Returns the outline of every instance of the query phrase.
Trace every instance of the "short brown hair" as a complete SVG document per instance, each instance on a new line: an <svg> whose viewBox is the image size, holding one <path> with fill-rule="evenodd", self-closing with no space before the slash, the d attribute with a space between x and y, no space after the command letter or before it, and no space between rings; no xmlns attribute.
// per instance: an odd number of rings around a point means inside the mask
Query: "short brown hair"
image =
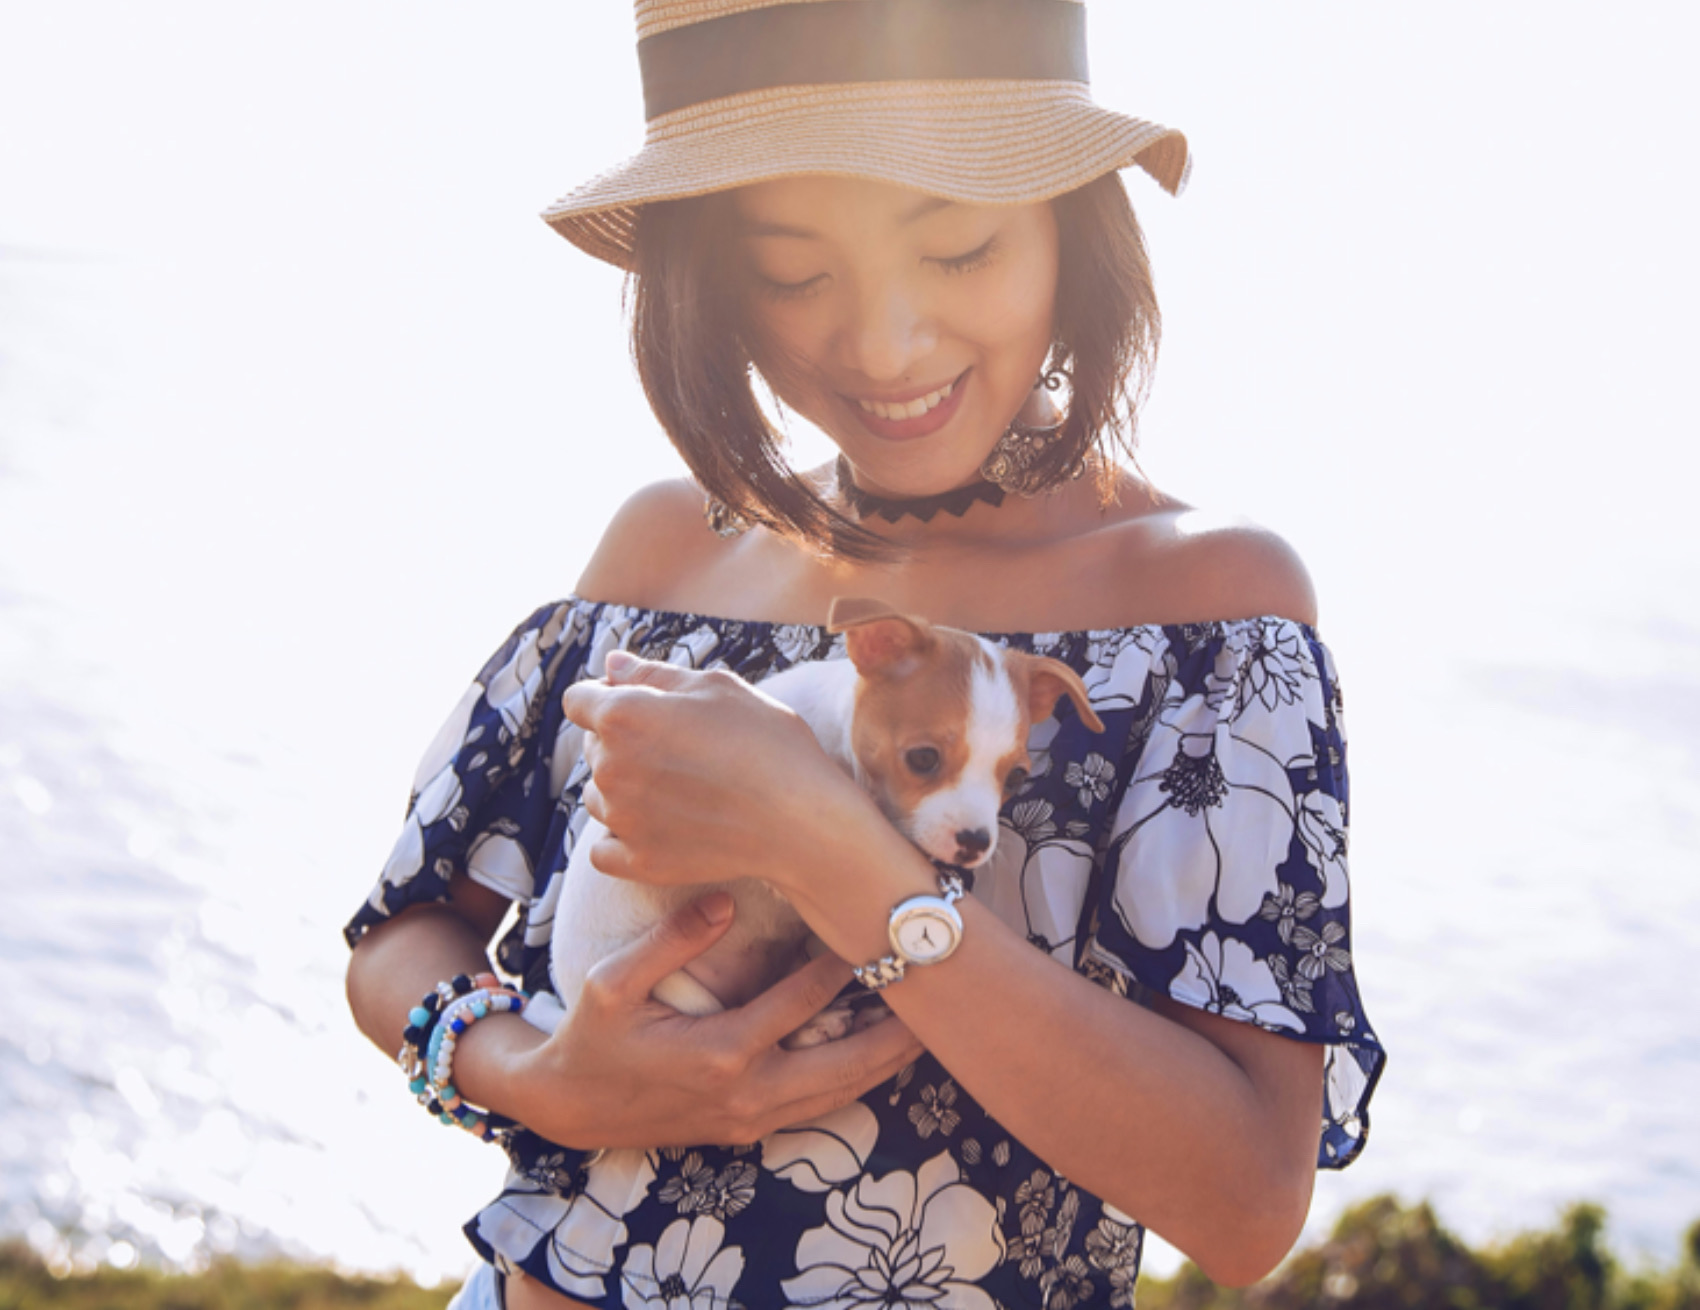
<svg viewBox="0 0 1700 1310"><path fill-rule="evenodd" d="M834 509L782 457L783 436L768 421L756 398L752 378L753 356L730 252L734 218L729 195L721 194L649 204L641 210L637 227L635 272L628 289L634 361L652 409L705 492L746 519L832 553L855 559L888 558L900 552ZM1061 438L1041 456L1047 477L1060 482L1093 447L1132 457L1139 411L1154 367L1161 327L1144 239L1118 174L1110 173L1052 201L1058 226L1059 262L1054 338L1047 368L1066 374L1072 390ZM1100 495L1108 499L1114 480L1106 459L1101 465Z"/></svg>

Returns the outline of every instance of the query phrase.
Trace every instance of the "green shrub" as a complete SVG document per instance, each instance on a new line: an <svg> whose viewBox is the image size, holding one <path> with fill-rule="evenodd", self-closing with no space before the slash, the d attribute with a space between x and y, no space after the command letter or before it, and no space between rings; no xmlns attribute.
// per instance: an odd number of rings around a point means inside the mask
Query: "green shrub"
<svg viewBox="0 0 1700 1310"><path fill-rule="evenodd" d="M453 1292L422 1289L408 1280L342 1276L326 1269L280 1264L219 1263L200 1275L174 1275L145 1270L102 1270L56 1278L28 1248L15 1244L0 1246L0 1310L38 1310L41 1306L62 1310L363 1310L442 1310Z"/></svg>
<svg viewBox="0 0 1700 1310"><path fill-rule="evenodd" d="M1428 1204L1407 1205L1383 1195L1346 1210L1327 1242L1295 1252L1271 1277L1245 1290L1218 1289L1189 1263L1170 1280L1142 1280L1138 1290L1139 1310L1419 1310L1700 1310L1700 1221L1687 1230L1680 1264L1672 1270L1626 1273L1604 1245L1605 1212L1597 1205L1579 1204L1565 1211L1556 1230L1522 1234L1502 1244L1474 1252L1441 1225Z"/></svg>

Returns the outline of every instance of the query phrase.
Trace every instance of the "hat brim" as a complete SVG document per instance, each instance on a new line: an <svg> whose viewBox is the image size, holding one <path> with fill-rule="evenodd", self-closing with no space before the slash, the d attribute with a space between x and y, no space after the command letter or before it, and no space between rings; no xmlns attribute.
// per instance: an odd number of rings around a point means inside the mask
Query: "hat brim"
<svg viewBox="0 0 1700 1310"><path fill-rule="evenodd" d="M1177 131L1100 108L1081 84L1052 82L950 81L780 87L727 98L652 120L642 152L552 204L542 216L556 231L592 255L630 271L634 266L636 217L642 206L791 176L835 175L887 182L963 203L997 205L1033 204L1073 190L1106 173L1137 164L1173 195L1181 193L1191 167L1187 142Z"/></svg>

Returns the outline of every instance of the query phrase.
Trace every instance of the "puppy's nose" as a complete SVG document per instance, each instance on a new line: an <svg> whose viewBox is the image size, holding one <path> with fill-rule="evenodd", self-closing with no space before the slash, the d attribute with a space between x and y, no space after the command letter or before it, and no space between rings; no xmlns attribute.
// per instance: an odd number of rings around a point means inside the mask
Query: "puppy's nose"
<svg viewBox="0 0 1700 1310"><path fill-rule="evenodd" d="M959 863L970 864L985 854L992 844L989 830L983 829L961 829L954 835L958 848L957 858Z"/></svg>

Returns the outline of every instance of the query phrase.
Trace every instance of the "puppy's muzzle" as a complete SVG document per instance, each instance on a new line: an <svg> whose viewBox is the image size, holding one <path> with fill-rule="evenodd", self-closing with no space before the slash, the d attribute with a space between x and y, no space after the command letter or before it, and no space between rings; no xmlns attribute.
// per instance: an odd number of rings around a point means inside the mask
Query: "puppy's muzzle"
<svg viewBox="0 0 1700 1310"><path fill-rule="evenodd" d="M971 866L985 856L992 846L992 836L986 828L959 830L955 835L957 846L956 863L965 866Z"/></svg>

